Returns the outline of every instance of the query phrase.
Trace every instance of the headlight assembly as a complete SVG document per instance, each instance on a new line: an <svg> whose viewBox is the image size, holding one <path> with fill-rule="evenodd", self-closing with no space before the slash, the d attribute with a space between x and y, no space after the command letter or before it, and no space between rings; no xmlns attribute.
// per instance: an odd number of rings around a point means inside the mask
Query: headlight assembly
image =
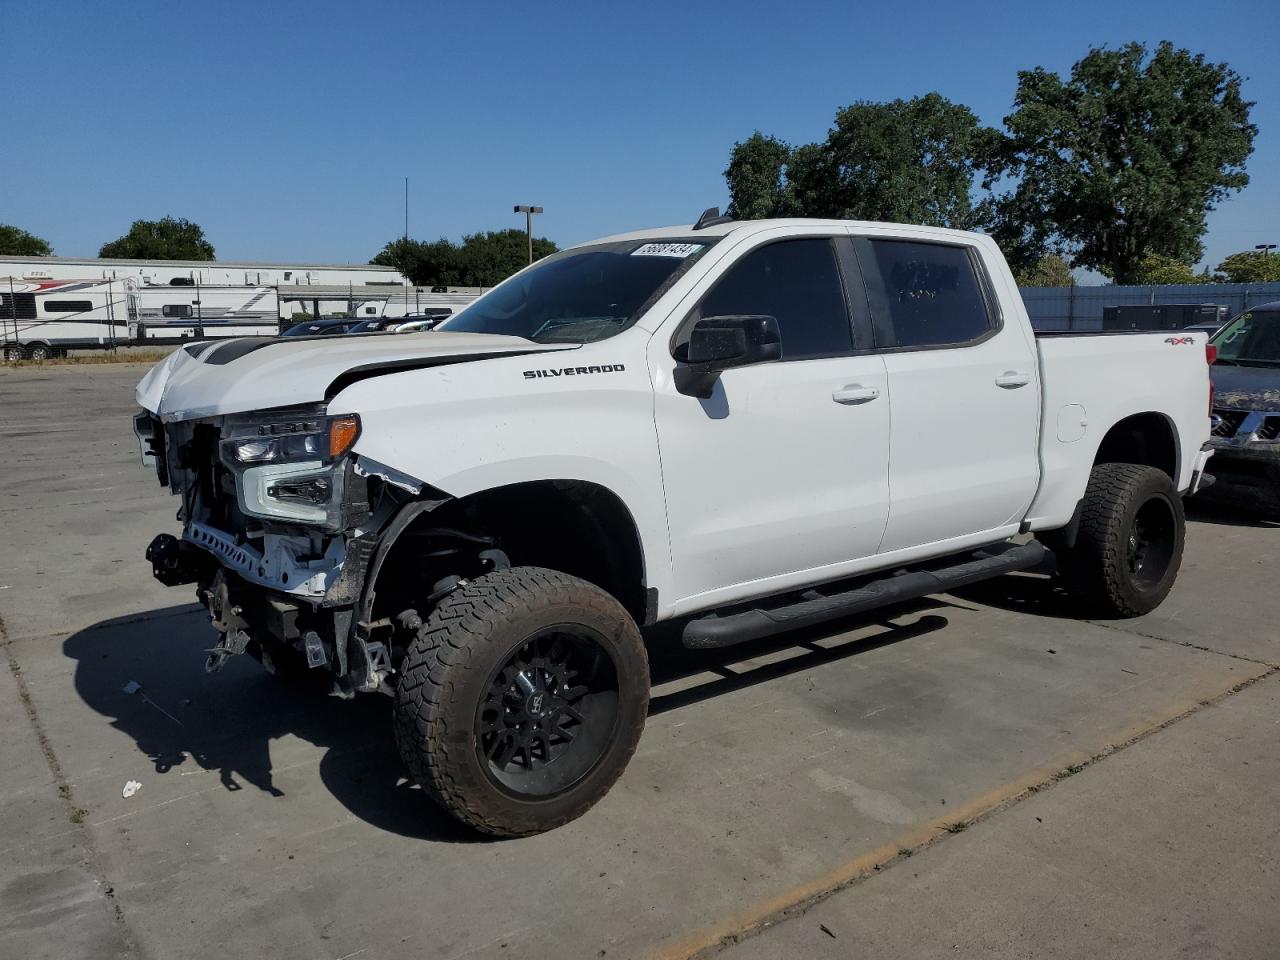
<svg viewBox="0 0 1280 960"><path fill-rule="evenodd" d="M352 414L328 417L319 412L302 411L256 422L241 420L226 425L226 438L220 442L220 458L236 478L239 506L245 514L258 518L336 527L341 525L342 493L346 470L345 458L360 435L360 418Z"/></svg>
<svg viewBox="0 0 1280 960"><path fill-rule="evenodd" d="M221 442L222 458L230 466L254 466L264 464L279 464L309 461L333 462L347 453L359 437L360 421L356 414L327 418L275 422L257 426L255 435L229 438Z"/></svg>

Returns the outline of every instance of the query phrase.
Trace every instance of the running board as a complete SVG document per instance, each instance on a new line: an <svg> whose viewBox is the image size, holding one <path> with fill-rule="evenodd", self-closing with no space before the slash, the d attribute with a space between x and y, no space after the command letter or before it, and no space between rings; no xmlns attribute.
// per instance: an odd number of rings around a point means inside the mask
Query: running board
<svg viewBox="0 0 1280 960"><path fill-rule="evenodd" d="M804 599L767 608L757 608L722 616L714 614L690 621L684 628L682 639L684 646L694 649L715 648L733 645L847 616L853 614L962 587L1000 575L1033 567L1046 556L1046 550L1037 540L1023 544L1003 543L958 556L954 565L926 570L901 570L851 590L827 596L815 596L807 590Z"/></svg>

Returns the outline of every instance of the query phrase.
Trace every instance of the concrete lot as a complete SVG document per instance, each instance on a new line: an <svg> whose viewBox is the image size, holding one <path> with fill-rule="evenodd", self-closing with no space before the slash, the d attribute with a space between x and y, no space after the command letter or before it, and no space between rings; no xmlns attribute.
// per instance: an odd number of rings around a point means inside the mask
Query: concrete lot
<svg viewBox="0 0 1280 960"><path fill-rule="evenodd" d="M1190 525L1183 575L1166 605L1145 619L1102 624L1077 621L1044 574L1018 575L872 618L719 654L690 656L664 631L653 635L654 706L638 754L613 792L583 819L550 834L520 841L486 842L458 828L406 782L392 747L385 699L340 702L277 682L244 657L206 678L200 652L213 638L187 587L165 589L153 581L141 553L155 532L174 529L175 503L139 465L129 421L138 366L0 370L0 634L8 664L0 682L0 957L557 958L728 956L1275 957L1280 929L1280 830L1279 527L1199 513ZM143 785L129 800L121 792L130 778Z"/></svg>

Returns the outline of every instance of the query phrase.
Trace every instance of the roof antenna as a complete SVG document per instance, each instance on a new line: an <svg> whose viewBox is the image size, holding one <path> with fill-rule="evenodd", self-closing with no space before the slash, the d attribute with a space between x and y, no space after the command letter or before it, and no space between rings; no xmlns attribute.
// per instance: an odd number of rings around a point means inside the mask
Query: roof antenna
<svg viewBox="0 0 1280 960"><path fill-rule="evenodd" d="M708 227L725 223L733 222L733 217L726 215L721 215L718 207L710 207L703 211L697 222L693 227L693 230L700 230Z"/></svg>

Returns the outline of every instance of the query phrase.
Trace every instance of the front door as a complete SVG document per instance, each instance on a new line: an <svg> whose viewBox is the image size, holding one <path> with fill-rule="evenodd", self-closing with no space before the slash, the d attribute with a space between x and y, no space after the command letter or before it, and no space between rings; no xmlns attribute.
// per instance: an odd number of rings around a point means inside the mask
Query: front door
<svg viewBox="0 0 1280 960"><path fill-rule="evenodd" d="M655 387L655 410L672 551L675 613L683 613L838 575L848 562L876 554L888 512L889 402L884 361L878 354L856 354L837 242L826 236L758 243L704 282L692 310L662 326L651 342L650 359ZM769 314L778 320L782 345L781 360L722 371L709 400L680 394L672 377L692 323L700 317Z"/></svg>

